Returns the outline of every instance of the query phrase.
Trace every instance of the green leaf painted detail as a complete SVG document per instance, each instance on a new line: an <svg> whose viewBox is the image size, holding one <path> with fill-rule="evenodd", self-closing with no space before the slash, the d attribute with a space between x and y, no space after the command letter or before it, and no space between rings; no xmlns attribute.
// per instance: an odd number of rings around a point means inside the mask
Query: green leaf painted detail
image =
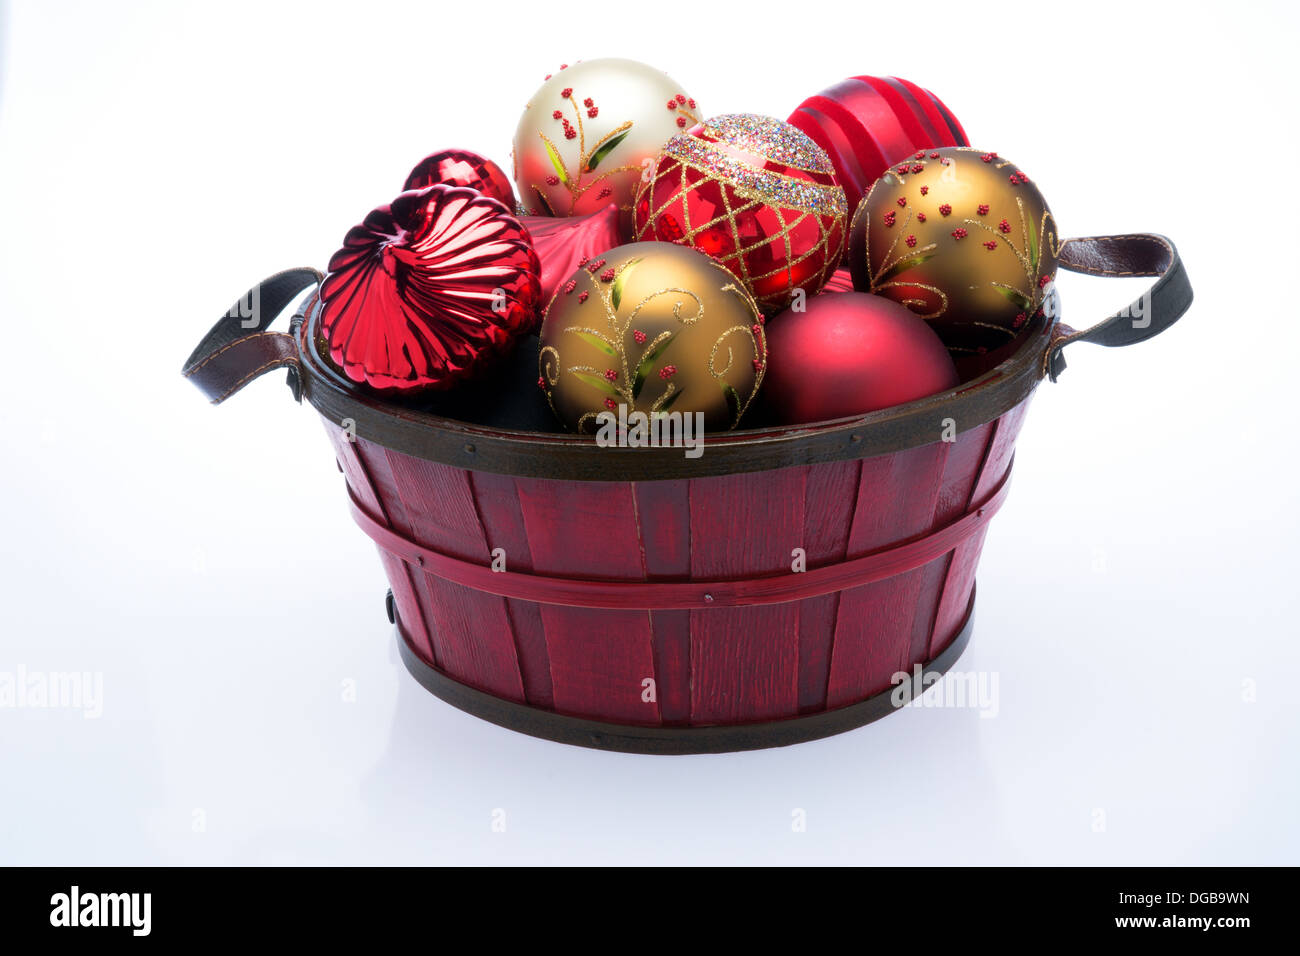
<svg viewBox="0 0 1300 956"><path fill-rule="evenodd" d="M611 300L612 306L616 310L620 307L626 280L635 265L641 261L643 257L638 257L630 260L622 267L612 283Z"/></svg>
<svg viewBox="0 0 1300 956"><path fill-rule="evenodd" d="M596 347L609 356L617 358L618 354L616 349L600 336L590 332L574 329L570 329L569 331L583 340Z"/></svg>
<svg viewBox="0 0 1300 956"><path fill-rule="evenodd" d="M678 389L665 399L658 409L658 413L663 413L668 411L671 407L684 393L684 389Z"/></svg>
<svg viewBox="0 0 1300 956"><path fill-rule="evenodd" d="M1034 279L1037 279L1037 275L1039 264L1039 247L1037 235L1037 226L1031 223L1028 229L1029 255L1031 267L1034 273Z"/></svg>
<svg viewBox="0 0 1300 956"><path fill-rule="evenodd" d="M617 399L621 397L614 385L602 376L579 370L575 370L571 373L581 381L595 388L610 397Z"/></svg>
<svg viewBox="0 0 1300 956"><path fill-rule="evenodd" d="M993 287L996 291L1027 313L1031 312L1033 307L1032 300L1019 291L1002 285L993 284Z"/></svg>
<svg viewBox="0 0 1300 956"><path fill-rule="evenodd" d="M563 162L554 147L549 141L544 139L543 141L549 158L561 183L568 183L568 175Z"/></svg>
<svg viewBox="0 0 1300 956"><path fill-rule="evenodd" d="M629 135L630 129L612 137L593 152L588 161L585 167L586 172L594 171L599 163Z"/></svg>
<svg viewBox="0 0 1300 956"><path fill-rule="evenodd" d="M936 253L919 255L900 261L875 279L876 284L881 284L892 279L908 269L918 266L935 257Z"/></svg>
<svg viewBox="0 0 1300 956"><path fill-rule="evenodd" d="M555 215L552 207L545 195L539 188L534 187L534 192L543 208L545 209L545 215L551 216Z"/></svg>
<svg viewBox="0 0 1300 956"><path fill-rule="evenodd" d="M733 428L739 421L741 410L741 403L740 398L734 387L723 381L721 385L726 398L732 424Z"/></svg>
<svg viewBox="0 0 1300 956"><path fill-rule="evenodd" d="M632 391L634 400L639 396L646 380L656 361L671 343L678 333L673 332L649 348L639 363L634 376Z"/></svg>

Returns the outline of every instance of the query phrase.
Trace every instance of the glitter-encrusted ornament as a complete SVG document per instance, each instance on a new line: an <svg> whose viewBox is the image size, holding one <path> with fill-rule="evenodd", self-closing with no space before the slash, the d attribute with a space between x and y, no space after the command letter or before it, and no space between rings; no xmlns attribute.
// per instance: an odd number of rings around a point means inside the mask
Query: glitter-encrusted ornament
<svg viewBox="0 0 1300 956"><path fill-rule="evenodd" d="M898 304L878 296L851 292L824 294L810 300L803 311L788 310L773 318L768 327L772 356L762 404L770 419L781 424L807 423L854 416L914 400L952 388L959 382L956 368L943 343L926 323Z"/></svg>
<svg viewBox="0 0 1300 956"><path fill-rule="evenodd" d="M819 292L841 257L848 207L828 157L809 137L789 124L773 118L751 114L731 114L711 119L671 138L638 194L635 210L636 238L689 245L711 256L740 278L766 312L778 311L791 303L800 288L807 297Z"/></svg>
<svg viewBox="0 0 1300 956"><path fill-rule="evenodd" d="M851 77L805 100L789 117L789 122L804 131L828 154L846 193L850 210L854 210L871 185L887 168L912 156L917 150L968 145L968 139L957 118L933 93L898 77Z"/></svg>
<svg viewBox="0 0 1300 956"><path fill-rule="evenodd" d="M1040 192L1016 165L992 152L964 148L919 151L893 168L875 183L854 214L849 245L849 265L856 289L892 298L928 320L954 355L988 353L1015 340L1041 309L1056 272L1060 244L1056 223Z"/></svg>
<svg viewBox="0 0 1300 956"><path fill-rule="evenodd" d="M635 243L615 248L580 267L551 301L542 324L538 382L559 419L569 430L589 434L598 430L600 413L610 411L623 418L637 411L652 417L657 413L703 413L706 430L732 430L739 422L763 382L767 356L762 316L750 295L732 274L696 251L667 243Z"/></svg>
<svg viewBox="0 0 1300 956"><path fill-rule="evenodd" d="M514 136L514 176L522 206L529 215L571 216L588 214L611 204L622 210L624 224L630 226L632 204L641 175L672 135L698 122L698 106L671 77L649 66L628 59L604 58L563 66L547 79L528 102Z"/></svg>
<svg viewBox="0 0 1300 956"><path fill-rule="evenodd" d="M444 389L468 378L521 335L535 327L539 300L538 262L526 230L504 205L469 188L435 185L401 194L389 205L378 207L347 234L342 248L330 259L329 273L322 286L322 328L331 360L352 380L382 391L409 394L427 389Z"/></svg>
<svg viewBox="0 0 1300 956"><path fill-rule="evenodd" d="M448 149L433 153L421 160L411 171L403 187L403 191L421 189L434 184L472 188L512 209L516 203L509 177L495 162L469 150Z"/></svg>

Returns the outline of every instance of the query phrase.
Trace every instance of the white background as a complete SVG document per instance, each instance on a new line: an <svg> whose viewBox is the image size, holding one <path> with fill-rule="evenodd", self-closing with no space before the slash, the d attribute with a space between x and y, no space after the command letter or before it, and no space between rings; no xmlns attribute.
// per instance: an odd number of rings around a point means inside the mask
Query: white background
<svg viewBox="0 0 1300 956"><path fill-rule="evenodd" d="M673 863L1300 863L1295 366L1295 5L888 3L809 4L778 14L775 4L601 5L222 3L201 6L22 2L5 10L0 82L0 670L102 671L103 717L56 709L0 709L0 863L666 862ZM1060 384L1041 386L1019 445L1014 492L993 525L981 567L975 637L959 668L998 674L999 715L988 720L972 709L912 709L838 738L773 752L686 758L624 757L537 741L474 720L429 697L399 666L383 609L384 579L372 545L347 518L342 480L314 412L294 404L276 373L214 411L178 373L209 324L251 283L288 265L324 264L348 227L395 193L411 164L435 148L463 144L506 163L517 113L543 75L564 62L610 54L642 59L668 71L710 113L749 111L785 116L803 98L851 74L902 75L936 91L962 120L975 145L1015 158L1043 188L1066 235L1159 230L1179 243L1196 290L1196 306L1174 330L1127 351L1075 346ZM1141 286L1067 275L1061 281L1067 322L1084 326L1130 300ZM506 810L506 833L491 832L494 809ZM807 832L792 832L793 810L806 811Z"/></svg>

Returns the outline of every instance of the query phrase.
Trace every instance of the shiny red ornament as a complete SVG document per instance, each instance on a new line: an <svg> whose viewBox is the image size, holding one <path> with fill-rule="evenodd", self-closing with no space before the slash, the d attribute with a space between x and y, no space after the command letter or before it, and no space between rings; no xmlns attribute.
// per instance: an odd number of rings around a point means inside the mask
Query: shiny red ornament
<svg viewBox="0 0 1300 956"><path fill-rule="evenodd" d="M434 184L465 187L475 189L484 195L500 202L510 210L515 210L515 196L510 179L496 163L470 150L447 149L430 154L413 168L403 187L403 191L421 189Z"/></svg>
<svg viewBox="0 0 1300 956"><path fill-rule="evenodd" d="M539 318L540 268L527 231L502 204L469 188L435 185L401 194L389 205L378 207L346 235L343 247L332 257L322 291L322 327L332 360L353 380L380 390L410 393L427 389L445 389L473 375L483 363L506 349L519 334L535 330Z"/></svg>
<svg viewBox="0 0 1300 956"><path fill-rule="evenodd" d="M958 374L944 344L926 322L893 301L863 292L824 294L808 300L805 312L788 310L771 318L766 325L768 344L768 370L763 389L764 403L769 415L780 424L799 424L856 416L941 392L958 385Z"/></svg>
<svg viewBox="0 0 1300 956"><path fill-rule="evenodd" d="M800 289L806 298L818 292L839 263L844 242L848 205L826 154L803 133L781 120L751 114L735 114L713 118L671 138L638 192L633 217L638 241L663 241L692 246L714 258L739 278L766 312L778 311L791 303Z"/></svg>
<svg viewBox="0 0 1300 956"><path fill-rule="evenodd" d="M576 217L521 216L520 221L529 232L541 266L541 301L544 307L553 298L556 292L582 264L624 243L625 239L620 232L620 212L617 206L607 205L592 214Z"/></svg>
<svg viewBox="0 0 1300 956"><path fill-rule="evenodd" d="M965 132L954 114L931 92L898 77L851 77L805 100L787 120L807 134L827 153L846 192L850 210L855 209L874 181L890 167L903 162L924 158L917 153L940 147L969 145Z"/></svg>
<svg viewBox="0 0 1300 956"><path fill-rule="evenodd" d="M823 294L855 291L850 270L846 268L840 268L835 270L822 289Z"/></svg>

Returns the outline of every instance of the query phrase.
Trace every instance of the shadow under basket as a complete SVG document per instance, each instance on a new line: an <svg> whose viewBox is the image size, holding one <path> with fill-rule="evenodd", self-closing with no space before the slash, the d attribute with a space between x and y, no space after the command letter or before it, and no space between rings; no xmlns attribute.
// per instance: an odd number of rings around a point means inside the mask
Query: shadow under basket
<svg viewBox="0 0 1300 956"><path fill-rule="evenodd" d="M452 705L494 723L541 738L616 751L670 754L724 752L787 745L844 731L892 713L953 664L971 637L976 569L989 521L1005 500L1017 437L1035 387L1064 368L1062 349L1076 339L1116 347L1149 338L1170 325L1191 305L1191 288L1172 242L1152 234L1066 240L1060 267L1093 275L1159 277L1138 303L1083 332L1040 317L1013 356L947 393L854 419L793 428L709 435L702 458L688 459L680 448L600 448L593 439L477 426L421 412L361 392L316 354L320 303L309 295L286 335L267 328L320 274L310 269L288 270L261 283L221 320L190 358L184 373L217 404L271 368L287 367L294 398L307 400L324 419L358 525L376 542L391 588L387 604L406 667L425 688Z"/></svg>

